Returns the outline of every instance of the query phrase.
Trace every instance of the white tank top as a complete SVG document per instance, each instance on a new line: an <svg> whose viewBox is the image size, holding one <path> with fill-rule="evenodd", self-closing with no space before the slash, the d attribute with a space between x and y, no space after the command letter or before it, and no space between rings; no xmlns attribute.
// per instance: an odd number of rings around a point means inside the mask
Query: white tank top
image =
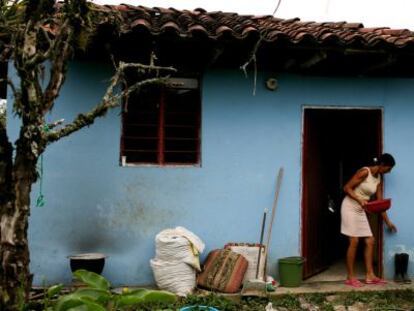
<svg viewBox="0 0 414 311"><path fill-rule="evenodd" d="M364 169L368 170L368 174L364 181L363 181L355 188L354 189L354 193L359 197L364 200L369 200L372 195L376 193L379 182L380 184L381 178L379 174L378 177L374 177L371 173L370 169L368 167L364 167Z"/></svg>

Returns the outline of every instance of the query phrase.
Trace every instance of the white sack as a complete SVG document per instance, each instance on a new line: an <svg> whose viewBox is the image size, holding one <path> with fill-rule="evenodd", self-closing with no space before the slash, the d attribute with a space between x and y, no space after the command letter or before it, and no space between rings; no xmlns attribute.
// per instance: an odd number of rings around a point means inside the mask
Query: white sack
<svg viewBox="0 0 414 311"><path fill-rule="evenodd" d="M156 245L156 259L170 262L175 261L184 262L191 266L198 271L201 271L199 259L199 255L204 249L204 243L193 233L182 227L176 227L178 228L164 230L157 234L155 239Z"/></svg>
<svg viewBox="0 0 414 311"><path fill-rule="evenodd" d="M157 286L161 289L168 290L180 296L185 296L191 293L196 286L196 270L201 271L199 259L199 254L203 251L205 246L201 239L193 233L183 227L177 227L174 229L166 229L157 234L155 240L156 248L155 246L156 256L150 262L154 275Z"/></svg>
<svg viewBox="0 0 414 311"><path fill-rule="evenodd" d="M187 238L194 246L198 251L200 253L202 253L204 251L205 245L201 239L196 235L192 232L183 227L179 226L174 229L178 232L178 233Z"/></svg>
<svg viewBox="0 0 414 311"><path fill-rule="evenodd" d="M196 286L196 273L194 269L186 263L177 261L174 262L162 261L155 259L151 259L150 263L152 268L157 286L161 289L170 291L180 296L185 296L192 293L193 290Z"/></svg>

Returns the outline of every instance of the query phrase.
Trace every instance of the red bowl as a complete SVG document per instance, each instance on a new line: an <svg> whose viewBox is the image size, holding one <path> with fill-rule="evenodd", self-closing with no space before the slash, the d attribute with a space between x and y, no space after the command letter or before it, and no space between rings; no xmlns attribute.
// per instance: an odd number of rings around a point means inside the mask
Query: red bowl
<svg viewBox="0 0 414 311"><path fill-rule="evenodd" d="M368 202L365 206L365 208L368 212L375 213L379 213L383 212L387 210L391 207L391 199L385 199L381 200L376 200Z"/></svg>

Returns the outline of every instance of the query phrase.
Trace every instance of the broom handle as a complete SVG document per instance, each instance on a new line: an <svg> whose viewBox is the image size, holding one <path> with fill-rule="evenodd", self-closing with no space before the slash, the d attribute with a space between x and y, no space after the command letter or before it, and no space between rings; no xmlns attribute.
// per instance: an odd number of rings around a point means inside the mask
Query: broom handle
<svg viewBox="0 0 414 311"><path fill-rule="evenodd" d="M267 259L269 252L270 246L269 248L270 242L272 229L275 216L278 199L279 196L284 170L282 166L279 170L277 180L276 187L276 191L274 199L272 211L270 224L269 226L266 244L265 243L266 249L266 256L265 260L263 276L263 280L266 281L267 265Z"/></svg>
<svg viewBox="0 0 414 311"><path fill-rule="evenodd" d="M256 279L258 279L259 274L259 270L261 257L261 253L263 241L264 232L266 220L267 213L267 209L264 210L264 211L262 223L260 238L259 249L258 256L258 260L256 270Z"/></svg>

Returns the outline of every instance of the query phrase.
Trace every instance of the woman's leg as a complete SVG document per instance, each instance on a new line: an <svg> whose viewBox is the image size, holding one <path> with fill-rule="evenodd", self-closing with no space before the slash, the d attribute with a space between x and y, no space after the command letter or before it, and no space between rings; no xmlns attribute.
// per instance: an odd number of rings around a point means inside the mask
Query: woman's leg
<svg viewBox="0 0 414 311"><path fill-rule="evenodd" d="M376 278L373 268L373 250L375 241L374 237L370 236L372 237L366 237L365 240L365 249L364 253L366 270L366 280L371 280L375 278Z"/></svg>
<svg viewBox="0 0 414 311"><path fill-rule="evenodd" d="M347 265L347 279L350 280L355 278L354 271L354 265L357 249L359 238L357 237L349 237L349 246L348 246L346 259Z"/></svg>

